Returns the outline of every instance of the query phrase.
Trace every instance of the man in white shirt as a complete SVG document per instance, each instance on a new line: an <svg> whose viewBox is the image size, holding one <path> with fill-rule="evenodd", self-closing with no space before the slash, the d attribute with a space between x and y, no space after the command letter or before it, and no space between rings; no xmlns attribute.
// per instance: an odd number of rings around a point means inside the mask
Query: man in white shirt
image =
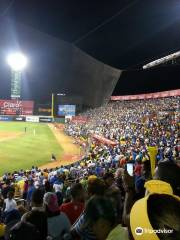
<svg viewBox="0 0 180 240"><path fill-rule="evenodd" d="M13 199L14 195L15 194L11 191L7 193L7 197L4 201L5 207L5 212L8 212L14 209L17 209L17 204L15 200Z"/></svg>

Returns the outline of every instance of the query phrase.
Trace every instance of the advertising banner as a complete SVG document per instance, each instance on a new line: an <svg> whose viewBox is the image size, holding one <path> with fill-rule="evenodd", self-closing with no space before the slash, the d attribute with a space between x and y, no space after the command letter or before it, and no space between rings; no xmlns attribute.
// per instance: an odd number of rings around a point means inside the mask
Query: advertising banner
<svg viewBox="0 0 180 240"><path fill-rule="evenodd" d="M11 96L12 100L14 97L14 99L16 98L20 98L21 86L21 72L17 71L12 71L11 82Z"/></svg>
<svg viewBox="0 0 180 240"><path fill-rule="evenodd" d="M0 116L0 121L12 121L12 117L10 116Z"/></svg>
<svg viewBox="0 0 180 240"><path fill-rule="evenodd" d="M21 116L15 116L14 118L13 116L13 121L25 121L27 119L25 117Z"/></svg>
<svg viewBox="0 0 180 240"><path fill-rule="evenodd" d="M117 143L104 137L100 136L96 134L95 135L94 133L93 138L106 145L116 146L117 144Z"/></svg>
<svg viewBox="0 0 180 240"><path fill-rule="evenodd" d="M180 96L180 89L175 90L160 92L144 94L134 95L118 96L111 96L111 100L113 101L122 100L131 100L148 99L152 99L166 97L176 96Z"/></svg>
<svg viewBox="0 0 180 240"><path fill-rule="evenodd" d="M52 122L52 118L50 117L39 117L39 122L44 122L49 123L47 122Z"/></svg>
<svg viewBox="0 0 180 240"><path fill-rule="evenodd" d="M88 118L85 116L76 116L72 117L72 118L71 122L76 123L83 123L81 124L86 123L88 122Z"/></svg>
<svg viewBox="0 0 180 240"><path fill-rule="evenodd" d="M36 113L40 116L50 116L51 114L52 109L51 108L51 104L36 104Z"/></svg>
<svg viewBox="0 0 180 240"><path fill-rule="evenodd" d="M44 108L40 107L42 108L38 108L38 114L41 115L51 115L51 110L52 112L51 108Z"/></svg>
<svg viewBox="0 0 180 240"><path fill-rule="evenodd" d="M26 118L26 122L39 122L39 117L37 116L27 116Z"/></svg>
<svg viewBox="0 0 180 240"><path fill-rule="evenodd" d="M76 105L58 105L58 116L75 116L76 109Z"/></svg>
<svg viewBox="0 0 180 240"><path fill-rule="evenodd" d="M29 101L11 100L0 100L0 114L3 115L32 115L33 113L34 103L33 101Z"/></svg>

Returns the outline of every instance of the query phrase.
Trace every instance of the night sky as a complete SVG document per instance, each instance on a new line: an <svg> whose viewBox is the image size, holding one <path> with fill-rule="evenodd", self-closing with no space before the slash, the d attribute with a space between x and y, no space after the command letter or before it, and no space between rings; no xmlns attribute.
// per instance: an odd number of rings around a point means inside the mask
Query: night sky
<svg viewBox="0 0 180 240"><path fill-rule="evenodd" d="M109 1L101 0L93 0L89 1L83 0L32 0L28 1L20 0L0 0L0 17L8 17L13 20L32 27L55 37L76 45L76 46L97 59L109 65L117 68L127 70L122 75L113 94L123 94L161 90L174 89L179 87L180 66L162 67L158 69L143 71L139 71L142 65L158 58L174 52L180 50L180 0L174 0L113 0Z"/></svg>

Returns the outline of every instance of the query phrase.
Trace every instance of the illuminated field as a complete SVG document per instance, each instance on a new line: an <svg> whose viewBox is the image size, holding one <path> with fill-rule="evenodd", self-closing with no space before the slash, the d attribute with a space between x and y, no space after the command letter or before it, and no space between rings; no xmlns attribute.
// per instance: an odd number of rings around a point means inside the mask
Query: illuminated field
<svg viewBox="0 0 180 240"><path fill-rule="evenodd" d="M29 169L32 165L39 166L49 163L51 158L51 154L54 153L59 160L64 150L62 149L53 133L47 124L42 123L12 122L0 122L0 177L3 173L23 169ZM26 127L26 132L24 131Z"/></svg>

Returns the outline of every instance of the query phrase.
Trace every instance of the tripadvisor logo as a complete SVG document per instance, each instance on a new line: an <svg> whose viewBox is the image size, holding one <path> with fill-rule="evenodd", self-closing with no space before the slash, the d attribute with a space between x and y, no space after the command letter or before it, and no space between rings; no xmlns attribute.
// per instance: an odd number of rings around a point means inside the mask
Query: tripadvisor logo
<svg viewBox="0 0 180 240"><path fill-rule="evenodd" d="M156 233L154 234L158 233L169 234L173 233L173 229L152 229L144 228L144 229L140 227L137 227L135 230L135 234L138 235L143 235L141 234L145 233L151 234Z"/></svg>
<svg viewBox="0 0 180 240"><path fill-rule="evenodd" d="M135 230L136 235L142 235L143 233L143 228L139 227L138 226Z"/></svg>

